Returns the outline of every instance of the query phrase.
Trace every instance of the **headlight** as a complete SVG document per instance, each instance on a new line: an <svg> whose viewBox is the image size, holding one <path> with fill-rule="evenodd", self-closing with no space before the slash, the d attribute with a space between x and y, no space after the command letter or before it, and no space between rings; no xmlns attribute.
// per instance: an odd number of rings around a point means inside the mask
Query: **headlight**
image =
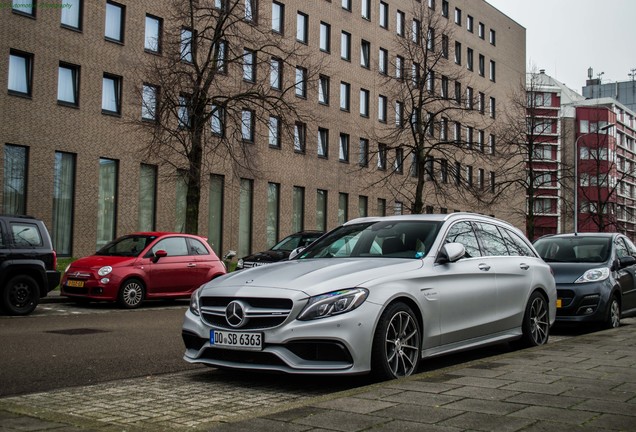
<svg viewBox="0 0 636 432"><path fill-rule="evenodd" d="M608 278L610 274L610 269L606 267L602 267L604 268L591 269L587 271L580 277L574 283L581 283L602 281Z"/></svg>
<svg viewBox="0 0 636 432"><path fill-rule="evenodd" d="M243 259L239 259L237 262L236 269L243 269L244 263Z"/></svg>
<svg viewBox="0 0 636 432"><path fill-rule="evenodd" d="M368 296L368 290L363 288L355 288L336 291L316 296L310 298L308 303L298 317L297 320L312 320L340 314L348 312L357 308L365 301Z"/></svg>
<svg viewBox="0 0 636 432"><path fill-rule="evenodd" d="M112 267L110 266L104 266L98 270L98 275L102 277L107 275L111 273L112 271Z"/></svg>
<svg viewBox="0 0 636 432"><path fill-rule="evenodd" d="M194 315L199 316L200 316L199 298L200 291L202 290L199 289L195 290L191 296L189 309Z"/></svg>

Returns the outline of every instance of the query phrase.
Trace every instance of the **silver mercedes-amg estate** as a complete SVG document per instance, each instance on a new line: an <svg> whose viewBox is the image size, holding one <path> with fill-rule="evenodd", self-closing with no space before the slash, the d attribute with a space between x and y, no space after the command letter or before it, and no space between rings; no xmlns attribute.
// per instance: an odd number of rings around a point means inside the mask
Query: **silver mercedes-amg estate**
<svg viewBox="0 0 636 432"><path fill-rule="evenodd" d="M514 341L522 347L546 344L556 313L556 295L555 282L550 269L519 230L501 220L467 213L455 213L448 215L416 215L355 219L324 235L305 250L294 250L290 260L221 276L204 285L193 294L183 325L182 336L186 346L185 361L219 367L310 374L353 374L371 372L383 378L404 377L416 372L421 359L499 342Z"/></svg>

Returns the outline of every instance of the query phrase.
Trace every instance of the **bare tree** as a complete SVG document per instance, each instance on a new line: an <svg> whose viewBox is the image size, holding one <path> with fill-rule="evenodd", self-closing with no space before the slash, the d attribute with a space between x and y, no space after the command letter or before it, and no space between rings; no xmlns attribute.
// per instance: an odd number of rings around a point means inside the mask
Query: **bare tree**
<svg viewBox="0 0 636 432"><path fill-rule="evenodd" d="M253 144L258 133L268 135L267 139L276 140L284 133L293 134L296 121L307 121L300 108L298 94L304 92L320 70L320 65L311 64L302 44L284 38L271 29L269 20L259 19L256 2L235 0L173 0L169 18L164 21L163 37L160 56L148 56L141 73L144 84L139 91L143 102L141 127L148 130L151 137L145 149L148 158L173 167L176 175L181 176L187 187L184 232L198 232L200 193L204 168L216 160L229 164L237 175L248 172L258 176L259 158ZM295 80L283 79L283 71L294 76Z"/></svg>
<svg viewBox="0 0 636 432"><path fill-rule="evenodd" d="M389 110L387 99L394 101L395 121L378 130L376 139L380 144L376 153L379 170L385 173L371 182L372 186L380 185L391 190L397 200L408 203L412 213L423 213L426 209L425 203L437 202L443 207L490 194L484 182L484 171L477 168L488 158L485 131L494 121L484 114L486 89L477 89L472 86L470 69L485 68L483 57L473 59L472 50L464 59L461 45L450 46L456 26L427 6L426 2L412 1L412 25L402 22L394 41L393 51L400 54L391 61L391 66L380 64L379 72L384 76L383 91L387 98L379 100L380 112ZM410 169L403 168L410 160ZM394 154L391 162L389 154Z"/></svg>

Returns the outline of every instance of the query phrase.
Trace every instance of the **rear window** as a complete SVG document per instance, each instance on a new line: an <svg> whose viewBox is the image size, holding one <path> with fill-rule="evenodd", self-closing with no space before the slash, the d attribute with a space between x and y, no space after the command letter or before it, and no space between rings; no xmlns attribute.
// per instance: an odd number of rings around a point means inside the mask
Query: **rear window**
<svg viewBox="0 0 636 432"><path fill-rule="evenodd" d="M43 242L38 226L35 224L20 222L14 222L10 224L11 226L11 232L13 244L17 247L24 247L26 248L42 246Z"/></svg>

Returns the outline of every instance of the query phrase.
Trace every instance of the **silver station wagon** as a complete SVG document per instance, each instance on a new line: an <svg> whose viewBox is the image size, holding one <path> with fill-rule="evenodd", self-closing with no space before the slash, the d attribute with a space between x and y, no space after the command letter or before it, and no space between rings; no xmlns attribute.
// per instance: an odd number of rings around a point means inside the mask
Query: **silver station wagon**
<svg viewBox="0 0 636 432"><path fill-rule="evenodd" d="M421 359L511 340L526 347L546 344L556 313L556 295L555 282L550 269L519 230L501 220L467 213L455 213L448 215L415 215L355 219L326 234L306 249L293 251L291 260L221 276L204 285L194 293L184 320L182 335L186 348L184 360L218 367L309 374L355 374L371 372L381 378L400 378L416 372Z"/></svg>

